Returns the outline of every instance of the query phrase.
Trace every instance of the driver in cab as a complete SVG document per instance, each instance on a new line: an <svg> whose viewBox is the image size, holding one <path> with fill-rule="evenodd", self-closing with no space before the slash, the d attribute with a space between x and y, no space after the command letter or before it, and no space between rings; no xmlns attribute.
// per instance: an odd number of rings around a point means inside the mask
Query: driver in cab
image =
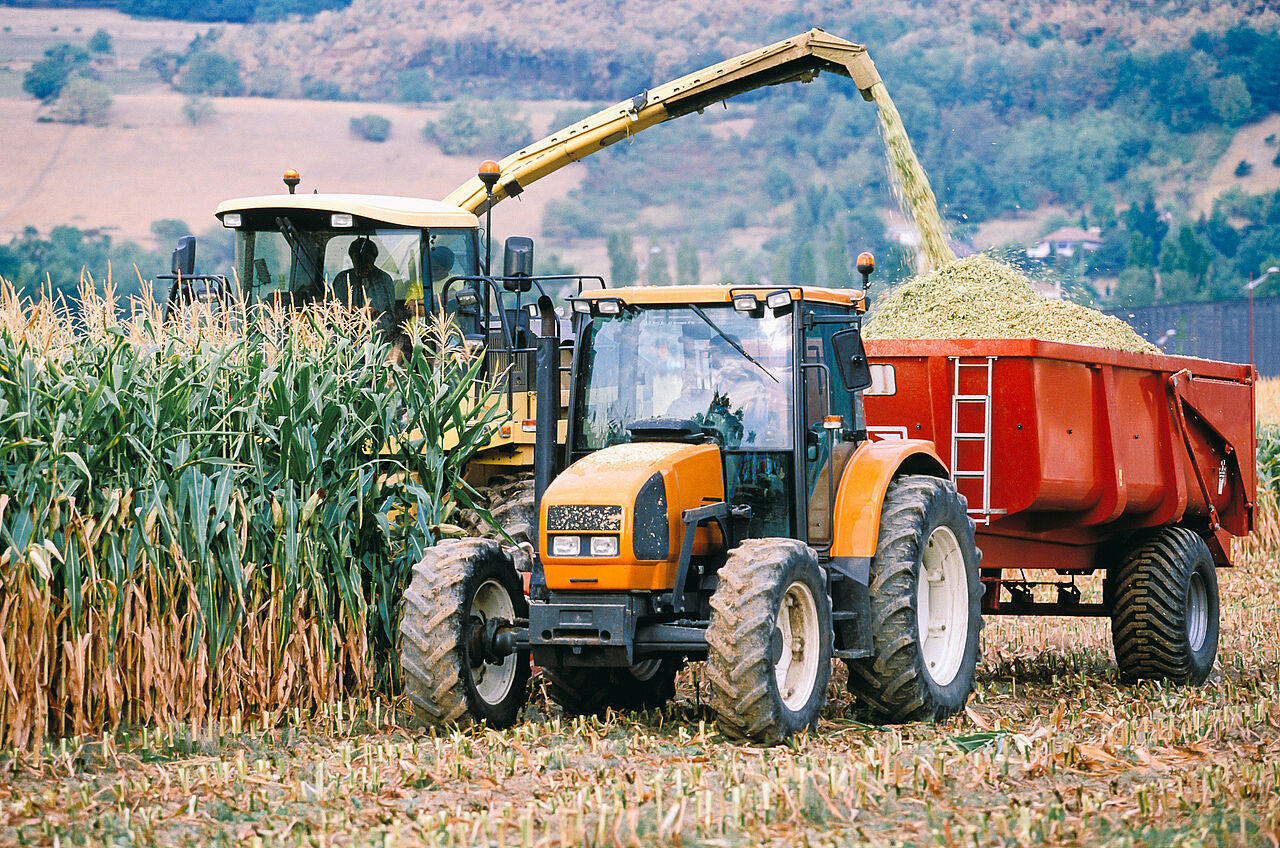
<svg viewBox="0 0 1280 848"><path fill-rule="evenodd" d="M368 308L382 338L389 340L394 337L396 330L396 312L395 287L391 276L375 264L378 254L378 247L368 237L361 237L354 240L348 249L353 267L342 271L336 276L333 285L334 298L352 308Z"/></svg>

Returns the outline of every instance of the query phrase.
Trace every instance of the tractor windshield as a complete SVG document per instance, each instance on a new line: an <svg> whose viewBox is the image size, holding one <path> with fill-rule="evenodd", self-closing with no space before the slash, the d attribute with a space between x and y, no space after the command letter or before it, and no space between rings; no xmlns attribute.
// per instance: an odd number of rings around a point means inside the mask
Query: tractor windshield
<svg viewBox="0 0 1280 848"><path fill-rule="evenodd" d="M754 317L727 307L707 305L699 307L624 307L620 315L594 317L584 344L577 421L581 422L574 449L593 450L628 440L627 425L647 418L686 418L714 431L725 448L754 451L791 450L793 446L792 365L792 320L791 315Z"/></svg>

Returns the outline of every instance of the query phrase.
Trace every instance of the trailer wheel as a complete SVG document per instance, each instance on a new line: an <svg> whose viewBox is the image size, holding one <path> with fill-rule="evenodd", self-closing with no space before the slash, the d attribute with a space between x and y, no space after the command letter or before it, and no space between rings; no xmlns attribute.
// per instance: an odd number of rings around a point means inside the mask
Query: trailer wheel
<svg viewBox="0 0 1280 848"><path fill-rule="evenodd" d="M536 534L534 530L537 520L534 493L534 480L531 472L514 476L501 476L492 478L487 484L476 487L482 503L487 506L496 524L517 543L528 542L536 545ZM485 537L496 537L495 529L475 510L462 509L458 522L470 536Z"/></svg>
<svg viewBox="0 0 1280 848"><path fill-rule="evenodd" d="M675 695L675 677L683 665L683 658L660 657L640 661L626 668L573 667L543 668L548 694L566 713L577 715L590 715L603 713L608 708L619 710L645 710L662 706Z"/></svg>
<svg viewBox="0 0 1280 848"><path fill-rule="evenodd" d="M972 690L980 649L981 613L980 554L974 542L974 526L967 514L963 500L950 480L912 474L891 482L883 502L877 550L871 565L870 585L873 653L870 657L848 661L850 691L878 720L889 723L943 719L962 710Z"/></svg>
<svg viewBox="0 0 1280 848"><path fill-rule="evenodd" d="M746 541L731 551L718 573L719 584L710 601L711 613L707 636L708 647L707 676L711 685L710 704L727 736L773 742L815 725L825 701L832 646L831 608L824 578L811 547L790 539L758 539Z"/></svg>
<svg viewBox="0 0 1280 848"><path fill-rule="evenodd" d="M1203 539L1191 529L1169 526L1140 536L1120 565L1113 580L1112 637L1121 677L1126 683L1144 679L1165 679L1178 683L1202 684L1211 673L1217 650L1219 634L1219 602L1216 570L1210 553Z"/></svg>
<svg viewBox="0 0 1280 848"><path fill-rule="evenodd" d="M528 609L520 580L511 560L496 541L485 539L446 540L427 550L420 562L416 564L407 590L401 624L400 658L405 691L419 720L430 725L466 724L474 720L499 728L514 724L526 699L530 668L528 652L516 652L491 663L481 653L475 638L489 620L528 618Z"/></svg>

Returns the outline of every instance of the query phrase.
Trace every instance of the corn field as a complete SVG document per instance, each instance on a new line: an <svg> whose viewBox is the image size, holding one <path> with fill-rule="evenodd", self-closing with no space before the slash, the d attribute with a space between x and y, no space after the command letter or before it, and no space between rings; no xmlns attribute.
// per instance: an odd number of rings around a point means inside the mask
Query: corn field
<svg viewBox="0 0 1280 848"><path fill-rule="evenodd" d="M32 747L48 733L65 736L135 724L204 723L229 714L315 706L395 684L396 603L415 557L432 542L458 502L471 506L461 468L495 423L494 406L475 400L491 390L478 380L480 364L448 325L433 326L401 365L389 364L386 347L371 340L369 319L357 313L267 314L254 321L193 312L166 329L156 303L119 304L86 288L79 303L23 302L0 280L0 723L0 746Z"/></svg>

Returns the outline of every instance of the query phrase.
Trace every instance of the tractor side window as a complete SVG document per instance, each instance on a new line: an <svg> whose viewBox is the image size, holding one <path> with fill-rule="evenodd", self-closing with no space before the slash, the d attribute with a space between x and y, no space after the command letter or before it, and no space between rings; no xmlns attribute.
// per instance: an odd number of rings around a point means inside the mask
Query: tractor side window
<svg viewBox="0 0 1280 848"><path fill-rule="evenodd" d="M808 539L814 546L826 546L832 542L831 512L835 494L844 468L857 445L845 435L861 428L860 407L855 407L853 394L843 389L831 337L853 324L844 321L833 323L816 323L805 328L802 345L804 367L803 376L806 434L806 482L808 497ZM847 310L820 304L808 306L806 313L816 316L849 316ZM843 430L828 430L823 425L826 416L839 416L843 423Z"/></svg>

